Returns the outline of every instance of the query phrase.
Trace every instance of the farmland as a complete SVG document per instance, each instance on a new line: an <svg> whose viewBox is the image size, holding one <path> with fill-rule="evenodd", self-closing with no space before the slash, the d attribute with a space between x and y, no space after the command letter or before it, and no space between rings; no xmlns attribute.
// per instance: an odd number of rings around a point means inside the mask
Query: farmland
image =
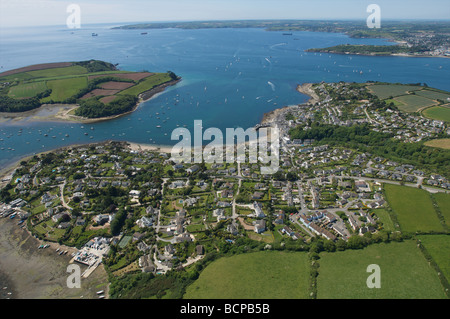
<svg viewBox="0 0 450 319"><path fill-rule="evenodd" d="M424 144L427 146L439 148L444 149L450 149L450 139L446 138L448 139L437 139L429 141L428 141Z"/></svg>
<svg viewBox="0 0 450 319"><path fill-rule="evenodd" d="M438 266L441 271L448 281L450 280L450 265L449 261L450 251L450 235L422 235L418 237L422 244L431 256L433 260Z"/></svg>
<svg viewBox="0 0 450 319"><path fill-rule="evenodd" d="M47 87L53 91L50 96L41 100L44 103L51 101L57 102L61 102L69 98L75 94L87 85L86 77L76 77L72 78L47 81ZM37 83L43 83L42 81Z"/></svg>
<svg viewBox="0 0 450 319"><path fill-rule="evenodd" d="M36 65L0 73L0 82L2 86L0 92L0 111L7 112L23 112L37 108L44 104L60 103L65 104L80 104L80 108L73 113L81 117L101 117L121 114L132 110L138 100L138 96L159 86L179 79L173 72L163 73L118 71L112 64L101 61L91 60L92 61L55 63Z"/></svg>
<svg viewBox="0 0 450 319"><path fill-rule="evenodd" d="M444 91L438 90L424 86L416 85L388 84L377 84L367 86L370 92L375 95L381 100L383 100L388 103L392 103L399 109L405 112L413 113L423 110L423 115L429 118L439 120L450 121L450 112L444 107L442 107L443 104L448 103L448 98L450 98L450 93Z"/></svg>
<svg viewBox="0 0 450 319"><path fill-rule="evenodd" d="M202 272L198 280L188 287L184 299L226 299L247 298L252 299L263 298L278 299L286 298L303 299L308 297L309 261L306 253L270 252L266 251L221 258L210 265Z"/></svg>
<svg viewBox="0 0 450 319"><path fill-rule="evenodd" d="M15 86L10 89L8 93L8 96L12 98L18 98L16 99L25 98L29 98L47 90L47 86L45 82L38 82L34 83L26 83Z"/></svg>
<svg viewBox="0 0 450 319"><path fill-rule="evenodd" d="M443 121L448 122L450 122L450 108L448 103L446 106L437 106L429 108L426 109L422 112L424 116L429 118Z"/></svg>
<svg viewBox="0 0 450 319"><path fill-rule="evenodd" d="M394 98L399 101L403 104L398 106L400 109L406 112L410 112L410 113L419 111L421 109L432 106L438 103L436 103L436 102L427 98L417 95L405 95Z"/></svg>
<svg viewBox="0 0 450 319"><path fill-rule="evenodd" d="M370 91L371 91L381 99L386 99L390 97L394 97L403 95L408 94L409 91L414 91L421 90L420 86L405 85L387 84L378 84L380 85L375 85L369 86Z"/></svg>
<svg viewBox="0 0 450 319"><path fill-rule="evenodd" d="M401 227L402 231L407 232L430 232L434 231L438 232L444 230L442 225L433 206L431 198L427 191L415 188L390 184L385 184L384 188L388 202Z"/></svg>
<svg viewBox="0 0 450 319"><path fill-rule="evenodd" d="M432 195L436 201L437 204L439 208L440 212L443 216L447 225L450 225L450 195L448 194L438 193Z"/></svg>
<svg viewBox="0 0 450 319"><path fill-rule="evenodd" d="M318 299L330 299L334 298L349 299L415 299L441 299L446 297L435 270L429 266L414 240L399 243L395 242L372 245L362 250L347 250L342 252L328 253L321 253L318 281L317 285ZM370 274L367 271L367 267L373 263L380 267L381 288L377 289L368 289L366 282Z"/></svg>

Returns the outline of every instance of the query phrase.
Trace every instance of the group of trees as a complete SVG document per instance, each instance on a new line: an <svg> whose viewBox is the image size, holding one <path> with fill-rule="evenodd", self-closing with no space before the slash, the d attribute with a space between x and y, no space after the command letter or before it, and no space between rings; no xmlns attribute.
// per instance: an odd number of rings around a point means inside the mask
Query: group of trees
<svg viewBox="0 0 450 319"><path fill-rule="evenodd" d="M42 92L31 98L15 99L10 97L5 94L0 95L0 112L23 112L35 109L41 106L40 99L44 98L50 95L53 90L49 89Z"/></svg>
<svg viewBox="0 0 450 319"><path fill-rule="evenodd" d="M136 105L138 101L137 97L129 95L122 95L124 96L119 96L113 101L107 104L103 103L97 98L92 98L85 100L80 101L80 107L75 110L75 115L88 118L98 118L112 116L122 114L133 110Z"/></svg>

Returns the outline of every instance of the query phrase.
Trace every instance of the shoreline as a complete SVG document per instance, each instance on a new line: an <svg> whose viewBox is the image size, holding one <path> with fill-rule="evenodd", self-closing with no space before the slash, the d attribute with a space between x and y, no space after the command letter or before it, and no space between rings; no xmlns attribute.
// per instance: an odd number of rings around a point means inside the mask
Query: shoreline
<svg viewBox="0 0 450 319"><path fill-rule="evenodd" d="M13 175L16 169L20 166L20 162L28 159L36 155L41 155L50 152L52 152L69 148L79 147L91 145L99 145L114 142L127 144L133 151L158 151L168 153L172 152L173 145L159 145L139 143L128 141L107 140L102 142L95 142L80 144L73 144L34 154L24 155L16 161L9 164L5 167L0 169L0 190L10 182L8 181L2 181ZM263 117L259 124L271 124L278 116L281 113L288 108L298 106L296 105L292 106L285 106L263 114ZM306 103L310 103L316 99L315 92L311 89L312 83L306 83L297 86L297 91L310 96L310 100ZM154 91L152 93L144 102L154 98L158 93L162 93L168 85L163 88L159 88L158 92L154 89L146 92ZM182 80L179 78L173 85ZM136 108L140 105L140 101L136 107ZM144 95L142 99L146 98ZM165 84L172 83L169 82Z"/></svg>
<svg viewBox="0 0 450 319"><path fill-rule="evenodd" d="M308 49L303 52L312 53L332 54L345 55L367 56L370 57L397 57L418 58L450 58L450 56L446 56L438 55L440 56L422 55L417 55L405 53L400 53L378 54L362 53L354 52L356 53L345 52L329 51L325 50L309 51L312 49Z"/></svg>
<svg viewBox="0 0 450 319"><path fill-rule="evenodd" d="M304 83L300 85L297 85L296 91L305 95L309 96L309 100L306 102L301 104L313 104L318 103L320 99L312 88L313 83ZM296 105L285 106L263 114L263 117L260 123L260 124L265 125L273 123L278 116L286 111L290 108L298 106L298 104Z"/></svg>
<svg viewBox="0 0 450 319"><path fill-rule="evenodd" d="M167 87L175 85L182 80L182 78L164 83L154 88L141 93L138 97L138 101L131 111L111 116L99 118L84 118L69 114L74 110L79 107L79 105L73 104L63 104L59 103L55 104L44 104L33 110L17 113L19 112L10 113L4 112L0 112L0 123L10 121L16 122L27 121L33 122L38 121L66 122L84 124L90 124L113 120L135 112L141 104L150 100L160 93L164 92Z"/></svg>
<svg viewBox="0 0 450 319"><path fill-rule="evenodd" d="M99 267L87 278L83 278L81 282L81 288L67 288L67 281L69 274L67 268L73 258L69 255L74 249L54 243L46 242L51 246L44 249L38 249L39 245L43 243L30 234L28 230L20 228L15 222L3 217L0 221L0 278L2 282L2 291L9 293L5 296L0 296L0 298L21 299L98 299L96 292L101 285L107 292L109 284L104 266ZM67 255L58 255L55 251L57 247L68 250ZM3 290L3 286L8 288Z"/></svg>

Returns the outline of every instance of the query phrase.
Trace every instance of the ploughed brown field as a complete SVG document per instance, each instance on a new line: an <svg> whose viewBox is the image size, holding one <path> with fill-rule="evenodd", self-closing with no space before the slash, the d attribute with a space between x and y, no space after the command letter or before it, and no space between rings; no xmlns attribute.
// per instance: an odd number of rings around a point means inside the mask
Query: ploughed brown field
<svg viewBox="0 0 450 319"><path fill-rule="evenodd" d="M135 81L139 81L154 74L155 73L145 72L141 72L139 73L121 73L113 74L99 75L89 76L89 80L101 77L112 77L124 79L127 79Z"/></svg>
<svg viewBox="0 0 450 319"><path fill-rule="evenodd" d="M122 90L111 90L99 89L95 89L90 92L84 95L81 99L87 99L92 97L101 96L108 96L116 94Z"/></svg>
<svg viewBox="0 0 450 319"><path fill-rule="evenodd" d="M124 82L115 82L111 81L113 82L108 82L100 84L100 86L102 89L111 90L123 90L128 88L134 85L134 83Z"/></svg>
<svg viewBox="0 0 450 319"><path fill-rule="evenodd" d="M106 96L100 99L101 102L105 104L107 104L115 100L118 97L115 95L109 95L111 96Z"/></svg>
<svg viewBox="0 0 450 319"><path fill-rule="evenodd" d="M72 66L73 62L61 62L59 63L52 63L40 64L29 66L0 73L0 77L26 72L34 71L39 70L56 68L67 67Z"/></svg>

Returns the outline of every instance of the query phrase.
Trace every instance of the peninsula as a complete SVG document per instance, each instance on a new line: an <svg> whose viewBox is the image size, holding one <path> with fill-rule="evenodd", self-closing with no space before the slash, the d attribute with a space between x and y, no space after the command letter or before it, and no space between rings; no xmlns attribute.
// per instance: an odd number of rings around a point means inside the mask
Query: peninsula
<svg viewBox="0 0 450 319"><path fill-rule="evenodd" d="M209 21L187 22L157 23L146 23L121 26L113 29L135 30L172 28L189 29L236 28L262 28L268 31L286 32L282 35L293 35L292 32L318 32L343 33L354 39L369 38L385 38L397 43L397 45L375 46L369 45L351 46L341 46L319 49L310 49L314 52L341 53L367 55L392 55L430 57L446 57L450 55L449 48L450 44L448 39L449 25L446 21L406 21L384 20L382 28L367 29L366 21L348 20L325 21L305 20L246 20L242 21Z"/></svg>
<svg viewBox="0 0 450 319"><path fill-rule="evenodd" d="M134 72L119 70L117 66L107 62L95 60L88 61L39 64L0 73L0 111L5 118L19 117L42 108L60 108L54 117L63 120L81 122L107 120L134 111L140 103L181 80L176 74L170 71L163 73L154 73L146 71Z"/></svg>

